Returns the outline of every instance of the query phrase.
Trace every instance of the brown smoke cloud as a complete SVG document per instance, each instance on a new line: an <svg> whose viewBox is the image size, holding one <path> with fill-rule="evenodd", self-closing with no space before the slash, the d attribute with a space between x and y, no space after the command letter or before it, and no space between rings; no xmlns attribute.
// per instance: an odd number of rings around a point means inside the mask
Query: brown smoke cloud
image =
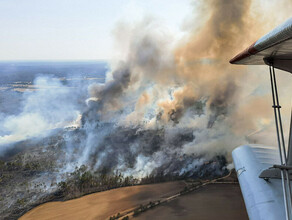
<svg viewBox="0 0 292 220"><path fill-rule="evenodd" d="M230 65L228 60L244 49L274 26L273 17L268 18L272 21L269 25L263 23L260 8L256 8L259 1L243 0L208 0L197 3L196 13L200 13L193 21L194 27L186 38L180 41L174 49L169 46L171 37L158 26L154 20L147 18L137 25L128 29L127 34L129 41L123 67L119 66L115 67L112 74L112 79L107 81L103 86L98 85L91 88L92 97L96 102L87 114L92 116L98 111L101 115L108 114L112 111L123 111L122 116L117 120L120 125L143 125L145 129L155 129L163 127L188 127L194 130L194 142L186 144L183 153L199 153L218 154L225 152L230 153L233 148L249 141L258 142L251 136L255 133L263 131L272 124L272 112L270 108L270 99L267 92L269 88L268 81L262 80L262 76L268 77L268 73L262 73L264 69ZM117 29L115 33L125 42L125 26Z"/></svg>
<svg viewBox="0 0 292 220"><path fill-rule="evenodd" d="M245 0L238 1L226 0L210 0L201 2L204 9L199 17L205 17L207 12L210 16L200 29L193 32L186 43L175 51L175 58L177 69L177 73L181 78L185 79L185 85L180 94L171 103L161 104L165 112L169 113L178 112L180 117L181 112L193 105L184 105L184 99L186 98L194 103L198 98L207 97L207 108L209 111L209 119L207 124L207 128L211 128L214 123L223 121L231 127L230 132L243 137L254 131L258 130L263 126L271 123L270 97L266 94L258 95L253 95L251 91L247 91L246 84L249 83L253 84L252 89L255 90L261 87L261 83L267 83L266 86L269 86L268 82L252 75L246 67L230 65L228 61L236 54L248 46L275 25L273 19L265 20L265 24L260 18L262 12L258 9L255 13L255 1ZM286 6L291 7L291 3L285 1ZM287 14L283 17L283 21L288 18ZM274 6L271 7L265 14L269 13ZM268 78L268 74L264 73L262 74ZM266 25L271 20L270 25Z"/></svg>
<svg viewBox="0 0 292 220"><path fill-rule="evenodd" d="M211 114L207 127L212 127L218 116L226 116L231 107L235 104L234 100L239 82L243 72L244 68L236 68L228 64L229 59L244 46L251 42L249 34L251 29L249 10L252 1L236 1L225 0L221 1L215 0L203 1L205 9L203 13L207 12L211 15L204 25L199 30L194 31L184 45L176 49L175 54L175 60L177 68L177 74L184 80L185 84L180 95L176 97L171 103L161 104L165 115L171 112L178 112L179 115L192 105L185 105L185 100L187 97L188 103L195 103L198 98L206 97L208 100L207 104ZM206 16L201 13L201 17Z"/></svg>

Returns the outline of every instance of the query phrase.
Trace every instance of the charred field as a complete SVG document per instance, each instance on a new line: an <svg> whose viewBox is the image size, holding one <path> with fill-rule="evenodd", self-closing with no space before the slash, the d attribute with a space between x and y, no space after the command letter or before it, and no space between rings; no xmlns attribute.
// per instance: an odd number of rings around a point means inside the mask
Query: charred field
<svg viewBox="0 0 292 220"><path fill-rule="evenodd" d="M52 70L51 64L27 63L32 66L26 70L21 62L20 67L14 68L16 78L10 79L9 72L12 64L8 63L3 70L8 78L6 84L1 85L1 103L6 104L0 106L1 110L0 118L2 122L0 133L0 217L4 219L16 219L34 207L49 201L68 200L92 193L120 187L189 179L211 179L227 174L228 156L228 150L220 150L214 153L202 152L189 152L184 148L206 142L206 137L211 142L225 136L216 132L216 124L219 118L226 114L226 106L219 97L213 103L211 109L206 98L187 98L182 104L168 110L154 107L159 100L154 100L153 107L149 108L149 104L143 102L147 102L148 96L141 91L126 93L127 88L131 82L133 71L129 65L120 65L112 73L113 78L105 82L105 64L83 64L82 71L90 73L84 76L79 74L75 81L72 76L66 78L61 77L72 72L72 64L63 64L66 68L59 64ZM128 122L128 117L136 117L144 104L147 108L145 112L145 117ZM204 126L194 126L186 124L185 119L204 120ZM44 76L36 76L39 69L48 71ZM64 71L63 75L53 76L51 72ZM22 71L36 73L25 80L26 73ZM206 129L214 133L210 135L206 133ZM211 113L206 112L210 108ZM169 92L174 93L171 88Z"/></svg>
<svg viewBox="0 0 292 220"><path fill-rule="evenodd" d="M120 170L116 168L118 159L123 159L127 165L127 170L134 168L136 155L128 151L126 145L135 143L140 143L141 147L139 154L147 156L159 150L161 145L164 141L165 129L136 132L138 128L134 129L124 128L116 128L114 132L105 136L101 146L117 146L121 151L109 156L104 164L97 169L94 169L96 157L94 152L91 157L91 162L86 165L76 166L72 172L65 172L64 167L67 162L66 155L66 144L64 137L71 135L75 137L84 135L81 129L57 131L50 136L42 140L34 139L23 141L15 144L13 151L7 151L4 157L1 158L0 169L1 173L0 178L0 196L1 218L6 219L14 219L19 217L37 205L50 201L62 201L79 197L88 194L120 187L164 182L187 179L212 179L226 174L228 171L226 167L227 163L224 155L219 155L209 159L203 159L203 156L173 154L169 157L169 161L162 164L141 178L136 177L125 172L125 168ZM181 134L177 134L172 143L176 147L187 142L193 141L193 136L191 131L185 131ZM150 152L149 149L155 149Z"/></svg>

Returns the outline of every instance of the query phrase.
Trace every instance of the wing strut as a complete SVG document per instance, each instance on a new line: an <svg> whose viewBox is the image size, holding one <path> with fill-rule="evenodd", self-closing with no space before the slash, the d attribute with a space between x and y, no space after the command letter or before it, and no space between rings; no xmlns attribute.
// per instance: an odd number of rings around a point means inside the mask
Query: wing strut
<svg viewBox="0 0 292 220"><path fill-rule="evenodd" d="M281 172L281 177L283 189L285 207L286 217L287 220L290 220L292 216L291 209L292 205L291 196L291 188L290 184L289 175L287 164L287 158L286 153L284 136L283 132L281 114L280 110L281 106L280 107L279 101L277 87L275 72L274 68L273 63L269 63L271 85L273 104L274 113L275 117L275 121L277 134L278 145L280 157L281 167L282 165Z"/></svg>
<svg viewBox="0 0 292 220"><path fill-rule="evenodd" d="M292 105L291 107L291 114L290 129L289 137L288 148L288 154L287 163L290 167L292 164Z"/></svg>

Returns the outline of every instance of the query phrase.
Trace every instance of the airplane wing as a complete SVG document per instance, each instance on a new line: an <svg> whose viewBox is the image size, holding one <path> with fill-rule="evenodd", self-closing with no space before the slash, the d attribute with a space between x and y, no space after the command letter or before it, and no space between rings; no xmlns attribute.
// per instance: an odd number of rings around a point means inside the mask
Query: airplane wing
<svg viewBox="0 0 292 220"><path fill-rule="evenodd" d="M291 195L292 163L292 109L291 112L291 122L288 145L288 157L286 154L284 139L281 121L280 106L277 93L276 76L274 67L292 73L292 17L284 23L273 30L258 40L245 50L230 60L230 64L257 65L261 65L268 64L270 72L272 93L278 143L278 149L265 146L256 146L248 145L237 147L232 153L233 160L249 217L252 220L263 219L268 220L283 219L292 220Z"/></svg>
<svg viewBox="0 0 292 220"><path fill-rule="evenodd" d="M291 63L292 57L292 17L287 21L270 32L258 40L249 47L242 52L237 55L232 59L230 61L231 64L260 65L267 64L272 60L274 67L292 73L292 61Z"/></svg>

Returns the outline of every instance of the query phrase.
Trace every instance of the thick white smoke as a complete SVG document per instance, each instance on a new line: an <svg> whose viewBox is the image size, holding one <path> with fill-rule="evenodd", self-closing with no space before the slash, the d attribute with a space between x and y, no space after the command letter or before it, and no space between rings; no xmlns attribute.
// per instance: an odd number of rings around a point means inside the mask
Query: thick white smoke
<svg viewBox="0 0 292 220"><path fill-rule="evenodd" d="M80 114L80 108L77 103L76 94L73 87L63 85L60 81L46 76L35 78L31 90L26 90L22 95L22 100L19 104L21 109L21 113L14 115L6 115L6 117L2 117L0 130L2 135L0 137L0 153L6 151L8 147L13 147L13 143L24 140L38 137L39 138L47 136L52 130L68 126L78 118L78 114Z"/></svg>
<svg viewBox="0 0 292 220"><path fill-rule="evenodd" d="M111 71L107 73L105 83L93 83L81 81L67 82L44 76L35 79L31 88L23 93L19 108L10 114L4 111L0 113L0 158L5 160L21 151L28 151L22 155L23 160L11 165L12 169L20 164L25 176L27 168L31 176L25 177L29 182L29 192L20 196L12 190L8 190L15 200L8 198L2 201L4 209L20 198L39 198L57 187L55 183L65 180L79 167L87 169L99 178L108 174L114 176L119 173L139 179L146 176L179 178L183 177L200 178L211 178L225 174L231 163L231 151L239 145L247 143L261 143L270 145L275 143L268 74L266 68L233 66L228 63L229 59L272 28L286 18L286 9L292 6L287 0L266 4L272 6L265 11L285 3L285 10L276 20L268 13L262 16L256 4L262 1L241 0L239 1L227 0L196 1L196 15L189 23L190 31L180 42L155 20L147 18L130 25L124 24L118 26L114 32L121 50L119 59L111 64ZM291 98L291 75L281 72L278 77L281 90L284 128L288 127L290 113L288 109ZM43 191L31 186L45 181ZM28 188L19 184L17 191ZM73 129L64 128L74 124L78 126ZM35 152L35 148L42 149ZM14 143L25 140L26 142Z"/></svg>
<svg viewBox="0 0 292 220"><path fill-rule="evenodd" d="M35 81L38 90L24 94L23 111L17 115L6 117L2 122L1 133L6 133L0 138L1 144L42 135L53 129L63 127L78 118L79 113L82 114L81 127L64 135L64 156L60 159L65 171L72 171L75 167L84 164L95 170L104 170L111 172L118 170L140 177L168 166L164 173L180 173L184 170L196 170L197 165L218 155L230 156L231 150L240 144L259 141L259 137L253 136L259 131L263 131L271 125L272 121L270 115L268 89L257 82L259 75L254 76L250 69L231 66L227 61L245 45L253 41L255 36L264 32L256 26L258 32L251 32L247 30L256 30L251 21L255 21L257 16L251 13L251 1L234 2L230 0L218 1L210 0L203 3L205 8L201 11L202 23L192 29L187 38L175 44L171 41L173 37L152 19L146 19L131 26L123 25L114 32L123 42L127 46L119 62L115 62L104 84L92 84L88 86L88 94L81 99L80 94L76 94L76 90L85 89L83 85L66 86L59 82L46 78L40 78ZM259 105L251 110L249 105ZM247 32L247 36L241 34Z"/></svg>

